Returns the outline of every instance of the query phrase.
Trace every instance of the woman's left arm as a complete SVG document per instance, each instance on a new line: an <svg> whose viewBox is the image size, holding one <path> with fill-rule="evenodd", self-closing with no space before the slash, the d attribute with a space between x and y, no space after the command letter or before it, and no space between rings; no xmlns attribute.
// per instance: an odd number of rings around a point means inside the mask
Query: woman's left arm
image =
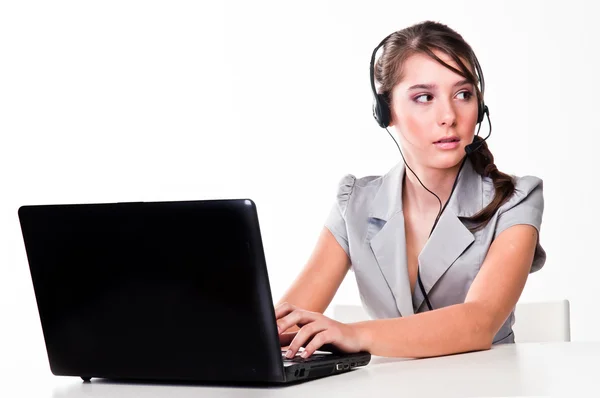
<svg viewBox="0 0 600 398"><path fill-rule="evenodd" d="M331 343L346 351L367 351L374 355L382 356L420 358L489 349L495 335L507 318L519 299L527 279L533 259L538 236L536 228L530 225L520 224L508 228L499 234L492 244L480 269L469 290L464 303L454 305L406 317L366 321L344 325L321 315L308 312L284 304L276 311L279 325L283 331L294 324L304 325L297 334L289 336L292 355L311 338L305 349L307 357L324 344Z"/></svg>

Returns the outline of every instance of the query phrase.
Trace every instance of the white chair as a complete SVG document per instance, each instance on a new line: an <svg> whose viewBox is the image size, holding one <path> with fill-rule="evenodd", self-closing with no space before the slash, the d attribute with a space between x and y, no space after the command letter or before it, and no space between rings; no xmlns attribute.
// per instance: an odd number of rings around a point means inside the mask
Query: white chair
<svg viewBox="0 0 600 398"><path fill-rule="evenodd" d="M515 309L515 323L513 327L516 343L537 342L550 342L555 341L566 342L570 341L570 308L568 299L559 301L539 302L519 302ZM333 309L333 318L343 323L356 322L371 319L362 307L357 305L335 305Z"/></svg>
<svg viewBox="0 0 600 398"><path fill-rule="evenodd" d="M537 342L570 342L570 306L568 300L558 300L560 301L536 302L519 302L515 309L515 321L513 328L516 343Z"/></svg>

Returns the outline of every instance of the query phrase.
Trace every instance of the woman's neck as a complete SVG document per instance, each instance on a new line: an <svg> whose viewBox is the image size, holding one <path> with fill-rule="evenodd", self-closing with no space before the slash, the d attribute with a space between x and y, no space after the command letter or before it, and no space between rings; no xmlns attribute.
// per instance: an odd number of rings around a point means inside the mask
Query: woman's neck
<svg viewBox="0 0 600 398"><path fill-rule="evenodd" d="M405 171L405 176L402 183L403 185L403 206L410 209L411 213L425 215L432 213L438 214L440 207L439 202L436 197L426 190L419 182L413 173L407 167ZM462 161L455 166L447 169L439 169L415 166L410 165L413 171L417 174L425 187L437 195L444 206L449 197Z"/></svg>

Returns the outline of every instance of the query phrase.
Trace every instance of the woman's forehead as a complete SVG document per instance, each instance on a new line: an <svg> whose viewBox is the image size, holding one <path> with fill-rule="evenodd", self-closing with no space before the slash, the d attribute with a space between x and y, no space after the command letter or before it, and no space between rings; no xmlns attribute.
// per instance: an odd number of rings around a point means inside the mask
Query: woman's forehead
<svg viewBox="0 0 600 398"><path fill-rule="evenodd" d="M416 53L406 59L402 68L402 79L399 85L406 88L418 84L433 84L443 86L451 86L458 81L463 80L465 77L453 71L426 54L420 53ZM447 64L461 71L461 68L454 60L451 56L443 52L434 50L434 54ZM471 70L469 63L464 59L462 59L465 65Z"/></svg>

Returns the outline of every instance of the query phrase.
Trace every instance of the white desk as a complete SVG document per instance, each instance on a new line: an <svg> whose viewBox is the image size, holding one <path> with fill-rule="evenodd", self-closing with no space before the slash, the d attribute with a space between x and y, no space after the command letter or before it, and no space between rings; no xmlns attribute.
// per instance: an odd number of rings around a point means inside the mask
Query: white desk
<svg viewBox="0 0 600 398"><path fill-rule="evenodd" d="M83 383L80 378L52 376L49 369L30 374L24 369L18 369L3 375L0 396L7 397L17 396L58 398L127 397L145 398L166 397L180 398L187 397L299 397L304 398L321 397L408 397L425 396L429 397L468 396L488 397L511 396L600 396L600 343L539 343L504 345L485 351L435 358L416 360L408 360L374 357L370 365L348 373L307 382L292 386L251 388L164 384L138 384L111 382L94 378L91 383Z"/></svg>

